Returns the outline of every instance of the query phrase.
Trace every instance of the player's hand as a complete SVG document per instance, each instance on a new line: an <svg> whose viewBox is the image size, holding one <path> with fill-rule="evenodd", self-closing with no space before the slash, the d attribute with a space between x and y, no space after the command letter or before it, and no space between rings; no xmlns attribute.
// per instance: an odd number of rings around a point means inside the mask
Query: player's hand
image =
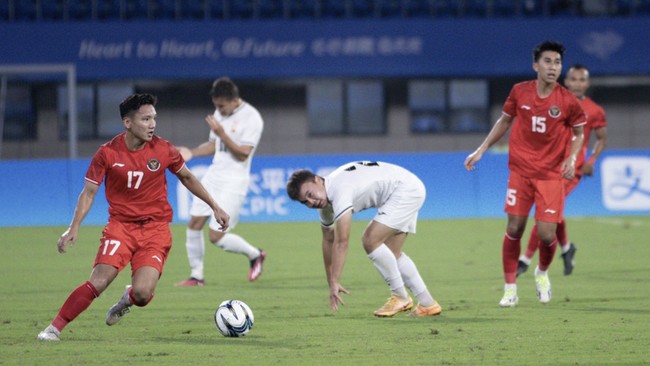
<svg viewBox="0 0 650 366"><path fill-rule="evenodd" d="M66 253L66 247L68 244L73 247L77 239L77 232L72 230L73 229L69 228L61 235L57 243L57 248L59 253Z"/></svg>
<svg viewBox="0 0 650 366"><path fill-rule="evenodd" d="M582 174L586 176L593 176L594 168L593 164L586 161L582 167Z"/></svg>
<svg viewBox="0 0 650 366"><path fill-rule="evenodd" d="M349 291L344 288L344 287L337 283L333 283L330 287L330 307L332 311L336 311L338 310L338 306L339 304L344 305L344 300L340 297L340 293L350 294L349 293Z"/></svg>
<svg viewBox="0 0 650 366"><path fill-rule="evenodd" d="M210 128L213 132L219 136L223 134L224 130L223 126L217 120L213 115L210 115L206 116L205 120L210 127Z"/></svg>
<svg viewBox="0 0 650 366"><path fill-rule="evenodd" d="M563 178L567 179L568 180L572 180L575 176L575 158L570 157L563 163L562 168L562 172Z"/></svg>
<svg viewBox="0 0 650 366"><path fill-rule="evenodd" d="M220 226L219 230L223 232L224 232L228 229L230 217L229 216L224 210L219 207L218 207L213 211L215 219Z"/></svg>
<svg viewBox="0 0 650 366"><path fill-rule="evenodd" d="M186 162L191 160L193 158L193 154L190 149L184 146L179 146L177 148L182 157Z"/></svg>
<svg viewBox="0 0 650 366"><path fill-rule="evenodd" d="M466 157L464 164L465 168L468 171L472 171L476 169L475 164L476 163L482 158L482 153L478 150L475 151Z"/></svg>

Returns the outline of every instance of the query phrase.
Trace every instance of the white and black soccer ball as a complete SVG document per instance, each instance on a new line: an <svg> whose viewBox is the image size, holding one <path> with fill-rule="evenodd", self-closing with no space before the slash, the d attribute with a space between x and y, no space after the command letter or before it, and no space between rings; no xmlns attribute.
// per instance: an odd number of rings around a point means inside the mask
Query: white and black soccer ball
<svg viewBox="0 0 650 366"><path fill-rule="evenodd" d="M254 316L252 311L248 305L242 301L238 300L226 300L220 304L215 313L214 318L217 329L226 337L241 337L246 335L254 325Z"/></svg>

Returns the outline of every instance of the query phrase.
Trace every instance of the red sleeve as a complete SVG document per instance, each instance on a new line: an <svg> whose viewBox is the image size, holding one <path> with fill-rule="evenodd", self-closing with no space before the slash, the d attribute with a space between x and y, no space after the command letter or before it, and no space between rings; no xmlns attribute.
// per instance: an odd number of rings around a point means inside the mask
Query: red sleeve
<svg viewBox="0 0 650 366"><path fill-rule="evenodd" d="M503 107L502 112L513 118L516 116L517 109L517 100L518 94L517 90L517 85L515 85L511 90L509 95L506 100Z"/></svg>
<svg viewBox="0 0 650 366"><path fill-rule="evenodd" d="M592 119L590 119L590 122L592 129L607 127L606 115L604 109L596 104L595 105L596 109L595 107L596 112Z"/></svg>
<svg viewBox="0 0 650 366"><path fill-rule="evenodd" d="M169 155L170 163L168 168L171 172L175 174L179 172L185 164L185 162L177 148L173 145L174 144L169 143Z"/></svg>
<svg viewBox="0 0 650 366"><path fill-rule="evenodd" d="M101 147L95 154L86 173L85 179L90 182L97 185L101 185L102 181L103 181L106 174L107 158L106 160L105 148Z"/></svg>
<svg viewBox="0 0 650 366"><path fill-rule="evenodd" d="M571 114L566 120L568 124L572 127L584 126L587 122L587 117L580 103L576 97L572 94L567 98L570 102L570 108Z"/></svg>

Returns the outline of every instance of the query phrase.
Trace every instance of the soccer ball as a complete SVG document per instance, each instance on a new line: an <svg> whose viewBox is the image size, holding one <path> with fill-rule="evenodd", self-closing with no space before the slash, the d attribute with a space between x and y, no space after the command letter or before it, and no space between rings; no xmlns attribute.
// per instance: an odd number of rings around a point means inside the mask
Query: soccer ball
<svg viewBox="0 0 650 366"><path fill-rule="evenodd" d="M226 300L220 304L215 313L214 318L217 329L226 337L241 337L246 335L254 325L254 316L252 311L248 305L242 301L238 300Z"/></svg>

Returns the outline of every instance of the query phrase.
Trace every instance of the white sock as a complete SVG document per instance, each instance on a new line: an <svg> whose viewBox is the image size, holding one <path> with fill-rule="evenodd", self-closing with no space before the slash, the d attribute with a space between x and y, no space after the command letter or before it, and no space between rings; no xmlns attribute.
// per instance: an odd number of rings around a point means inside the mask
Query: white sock
<svg viewBox="0 0 650 366"><path fill-rule="evenodd" d="M202 230L194 230L187 227L186 234L186 248L191 271L191 277L201 280L204 280L204 273L203 262L205 251L205 242L203 232Z"/></svg>
<svg viewBox="0 0 650 366"><path fill-rule="evenodd" d="M521 261L525 263L526 265L530 265L531 261L531 258L526 257L525 255L521 255L519 258L519 261Z"/></svg>
<svg viewBox="0 0 650 366"><path fill-rule="evenodd" d="M535 276L542 275L546 275L547 273L547 271L543 271L538 268L540 267L536 267L534 272Z"/></svg>
<svg viewBox="0 0 650 366"><path fill-rule="evenodd" d="M397 261L391 250L384 244L382 244L367 256L372 260L375 267L388 285L392 292L392 294L402 298L407 298L408 294L404 286L404 282L398 268Z"/></svg>
<svg viewBox="0 0 650 366"><path fill-rule="evenodd" d="M240 236L236 234L231 233L227 233L215 244L219 247L229 252L238 253L246 255L251 260L257 258L260 254L260 250L253 246Z"/></svg>
<svg viewBox="0 0 650 366"><path fill-rule="evenodd" d="M504 292L505 292L510 289L514 289L514 293L517 294L517 287L516 283L514 284L508 284L506 283L504 287Z"/></svg>
<svg viewBox="0 0 650 366"><path fill-rule="evenodd" d="M419 303L423 306L427 307L433 305L434 301L423 280L418 271L416 266L410 257L408 257L403 251L401 255L397 260L398 268L405 284L417 298Z"/></svg>
<svg viewBox="0 0 650 366"><path fill-rule="evenodd" d="M571 243L569 242L565 244L563 244L560 246L561 252L562 254L566 253L570 249L570 245Z"/></svg>

